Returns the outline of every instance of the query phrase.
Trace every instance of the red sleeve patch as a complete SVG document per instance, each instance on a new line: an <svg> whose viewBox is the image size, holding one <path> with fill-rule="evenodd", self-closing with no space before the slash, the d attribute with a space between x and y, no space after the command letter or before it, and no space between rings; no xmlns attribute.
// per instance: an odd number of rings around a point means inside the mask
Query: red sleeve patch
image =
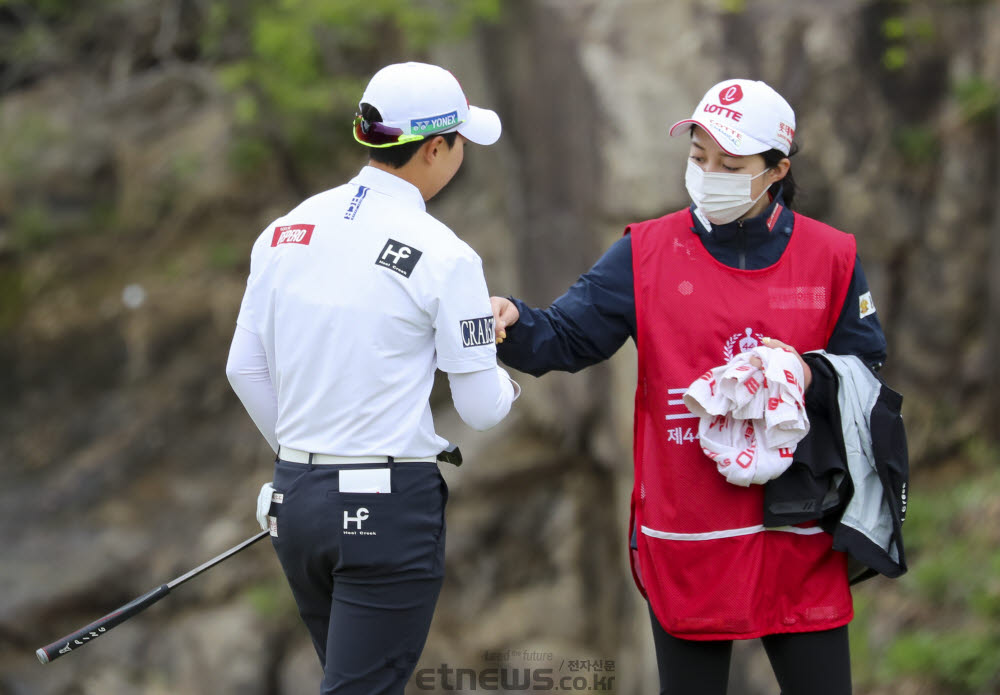
<svg viewBox="0 0 1000 695"><path fill-rule="evenodd" d="M307 224L297 224L293 225L282 226L275 228L272 240L271 247L275 247L282 244L292 243L309 245L315 225Z"/></svg>

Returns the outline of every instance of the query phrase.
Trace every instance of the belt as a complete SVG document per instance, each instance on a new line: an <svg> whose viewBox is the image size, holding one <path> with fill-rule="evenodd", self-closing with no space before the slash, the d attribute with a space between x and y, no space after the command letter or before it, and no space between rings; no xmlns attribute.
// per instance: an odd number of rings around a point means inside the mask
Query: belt
<svg viewBox="0 0 1000 695"><path fill-rule="evenodd" d="M373 463L389 463L396 462L403 463L436 462L437 456L413 457L372 456L356 456L350 457L325 454L316 454L283 446L279 446L278 458L287 462L302 463L310 463L316 465L360 464Z"/></svg>

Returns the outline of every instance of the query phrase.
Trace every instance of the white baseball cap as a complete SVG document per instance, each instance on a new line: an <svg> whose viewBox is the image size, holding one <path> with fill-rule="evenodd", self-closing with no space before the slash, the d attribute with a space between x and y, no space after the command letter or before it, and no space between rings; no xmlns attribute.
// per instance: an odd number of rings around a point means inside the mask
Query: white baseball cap
<svg viewBox="0 0 1000 695"><path fill-rule="evenodd" d="M669 134L673 136L683 135L689 130L685 125L698 125L708 132L720 147L729 154L739 156L752 155L775 149L788 155L795 133L795 116L793 110L784 98L764 82L739 79L731 79L719 83L708 90L690 118L679 121L671 127Z"/></svg>
<svg viewBox="0 0 1000 695"><path fill-rule="evenodd" d="M470 105L459 82L449 70L433 65L415 62L388 65L378 71L369 82L359 104L367 103L378 109L383 119L380 123L355 122L355 138L364 145L375 147L385 147L422 139L428 136L456 131L472 142L481 145L492 145L501 135L501 121L494 111Z"/></svg>

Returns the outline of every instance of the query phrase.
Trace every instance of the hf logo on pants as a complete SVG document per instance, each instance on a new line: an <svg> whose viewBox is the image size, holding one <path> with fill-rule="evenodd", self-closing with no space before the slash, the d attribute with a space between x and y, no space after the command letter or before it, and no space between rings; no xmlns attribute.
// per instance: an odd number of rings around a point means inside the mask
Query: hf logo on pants
<svg viewBox="0 0 1000 695"><path fill-rule="evenodd" d="M369 518L371 512L366 508L362 507L357 509L354 516L350 516L348 511L344 509L343 533L346 535L377 535L377 532L363 530L362 523ZM349 524L356 524L356 530L349 530Z"/></svg>

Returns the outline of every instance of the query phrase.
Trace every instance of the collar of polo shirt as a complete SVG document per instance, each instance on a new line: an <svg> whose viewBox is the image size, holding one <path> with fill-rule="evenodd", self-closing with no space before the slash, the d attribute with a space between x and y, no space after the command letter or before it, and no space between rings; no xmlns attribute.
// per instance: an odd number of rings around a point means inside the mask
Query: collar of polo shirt
<svg viewBox="0 0 1000 695"><path fill-rule="evenodd" d="M426 204L419 189L412 183L398 176L384 170L371 166L365 166L359 173L354 182L390 196L403 204L414 207L422 211L426 211Z"/></svg>

